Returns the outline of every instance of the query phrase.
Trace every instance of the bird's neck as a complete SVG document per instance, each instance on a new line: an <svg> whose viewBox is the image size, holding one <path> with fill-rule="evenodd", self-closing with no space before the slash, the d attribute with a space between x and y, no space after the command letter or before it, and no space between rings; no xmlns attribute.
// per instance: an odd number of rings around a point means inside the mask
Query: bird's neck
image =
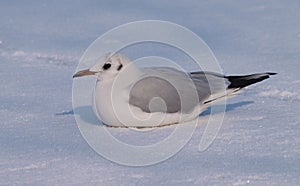
<svg viewBox="0 0 300 186"><path fill-rule="evenodd" d="M123 72L119 74L120 76L120 78L125 78L126 76L126 80L127 78L130 82L130 80L134 80L140 78L142 76L142 72L141 71L138 67L134 65L130 65L129 67L125 68Z"/></svg>

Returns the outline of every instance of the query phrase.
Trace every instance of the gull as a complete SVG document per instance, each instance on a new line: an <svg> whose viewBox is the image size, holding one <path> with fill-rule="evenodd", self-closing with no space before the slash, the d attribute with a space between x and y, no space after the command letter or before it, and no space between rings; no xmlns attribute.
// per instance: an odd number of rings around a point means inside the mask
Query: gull
<svg viewBox="0 0 300 186"><path fill-rule="evenodd" d="M72 76L75 78L85 76L95 76L97 80L94 88L92 104L95 115L107 126L116 127L152 127L163 126L187 122L197 119L201 113L213 104L234 95L244 88L248 86L264 80L275 74L271 72L250 74L251 75L228 76L213 72L207 72L199 71L187 73L170 67L148 67L140 68L126 56L120 53L116 53L112 55L108 54L91 68L79 71Z"/></svg>

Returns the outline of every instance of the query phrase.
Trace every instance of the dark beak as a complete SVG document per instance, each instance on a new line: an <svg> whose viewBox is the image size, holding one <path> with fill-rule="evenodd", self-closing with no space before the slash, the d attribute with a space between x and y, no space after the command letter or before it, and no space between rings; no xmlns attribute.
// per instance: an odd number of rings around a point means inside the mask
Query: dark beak
<svg viewBox="0 0 300 186"><path fill-rule="evenodd" d="M91 71L88 69L80 71L79 71L73 75L73 78L85 76L91 75L95 75L97 73L92 71Z"/></svg>

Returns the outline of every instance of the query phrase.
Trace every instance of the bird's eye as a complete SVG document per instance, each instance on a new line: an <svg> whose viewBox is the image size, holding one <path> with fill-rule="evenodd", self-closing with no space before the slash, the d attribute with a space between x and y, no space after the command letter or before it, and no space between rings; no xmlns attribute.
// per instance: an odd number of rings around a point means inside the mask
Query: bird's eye
<svg viewBox="0 0 300 186"><path fill-rule="evenodd" d="M105 65L104 63L103 69L106 70L110 68L111 66L111 64L110 63L106 63Z"/></svg>

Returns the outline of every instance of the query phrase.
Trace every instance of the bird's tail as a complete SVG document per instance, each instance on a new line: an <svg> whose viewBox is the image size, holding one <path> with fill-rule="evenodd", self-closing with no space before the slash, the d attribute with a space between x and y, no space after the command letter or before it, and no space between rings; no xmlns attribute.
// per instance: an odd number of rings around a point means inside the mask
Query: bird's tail
<svg viewBox="0 0 300 186"><path fill-rule="evenodd" d="M208 100L203 103L206 104L210 104L222 99L222 98L229 97L236 95L241 89L247 86L251 85L269 78L272 75L276 75L277 73L268 72L266 73L258 73L249 75L235 76L223 76L223 78L227 79L229 82L229 84L227 88L226 89L226 93L224 94L221 93L220 95L212 95Z"/></svg>

